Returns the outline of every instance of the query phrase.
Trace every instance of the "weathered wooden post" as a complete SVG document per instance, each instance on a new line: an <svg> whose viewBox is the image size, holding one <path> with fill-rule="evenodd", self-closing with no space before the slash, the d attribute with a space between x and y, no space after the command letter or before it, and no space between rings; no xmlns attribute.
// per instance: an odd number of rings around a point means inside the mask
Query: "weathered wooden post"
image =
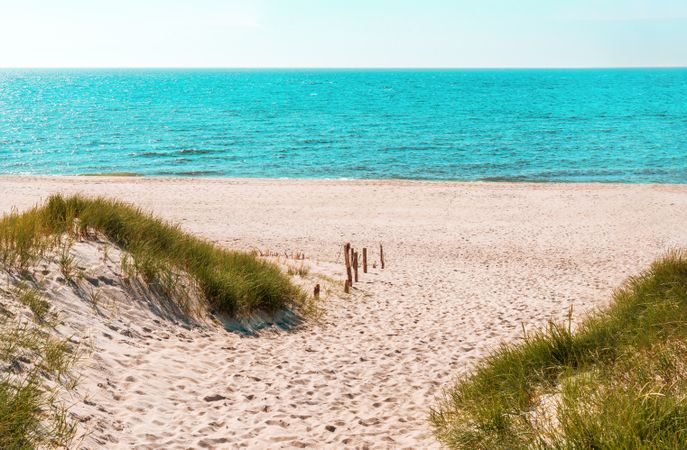
<svg viewBox="0 0 687 450"><path fill-rule="evenodd" d="M362 252L363 258L363 272L366 273L367 273L367 248L363 248L363 254Z"/></svg>
<svg viewBox="0 0 687 450"><path fill-rule="evenodd" d="M315 285L313 295L316 300L319 300L320 296L320 285L319 283Z"/></svg>
<svg viewBox="0 0 687 450"><path fill-rule="evenodd" d="M359 277L358 266L359 268L358 257L359 255L357 251L353 251L353 265L355 282L357 283L359 281Z"/></svg>
<svg viewBox="0 0 687 450"><path fill-rule="evenodd" d="M385 267L384 253L382 244L380 242L380 261L381 269L384 269Z"/></svg>
<svg viewBox="0 0 687 450"><path fill-rule="evenodd" d="M346 243L344 246L344 255L347 274L347 280L350 286L351 283L352 285L353 278L352 280L351 261L351 257L350 253L351 247L350 243Z"/></svg>

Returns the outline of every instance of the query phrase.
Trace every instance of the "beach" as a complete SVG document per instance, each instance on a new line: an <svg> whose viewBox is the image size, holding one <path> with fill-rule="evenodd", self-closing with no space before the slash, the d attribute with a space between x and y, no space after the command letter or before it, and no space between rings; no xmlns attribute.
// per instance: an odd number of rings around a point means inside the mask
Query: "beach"
<svg viewBox="0 0 687 450"><path fill-rule="evenodd" d="M378 244L384 245L386 267L371 267L349 295L336 288L321 301L321 315L292 330L266 330L253 337L213 327L184 329L131 307L125 308L119 325L107 332L99 325L88 326L86 312L65 318L66 323L93 341L93 355L83 362L83 380L71 398L88 434L83 443L85 447L132 448L245 447L277 448L312 447L437 448L426 418L438 395L499 343L521 339L523 331L543 327L549 319L563 320L573 307L573 323L584 314L606 304L613 289L669 249L687 246L687 185L664 185L328 180L0 176L0 211L21 210L40 203L54 192L109 196L131 202L219 245L244 250L289 255L302 251L310 271L341 281L345 280L341 249L344 243L371 250L371 261L378 262Z"/></svg>

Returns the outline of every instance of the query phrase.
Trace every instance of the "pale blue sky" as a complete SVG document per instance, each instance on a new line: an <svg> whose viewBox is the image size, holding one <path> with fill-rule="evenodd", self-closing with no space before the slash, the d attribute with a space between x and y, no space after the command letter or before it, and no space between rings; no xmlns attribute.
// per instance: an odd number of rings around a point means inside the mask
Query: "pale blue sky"
<svg viewBox="0 0 687 450"><path fill-rule="evenodd" d="M0 0L0 66L5 67L599 67L625 66L687 66L687 0L320 0L13 0Z"/></svg>

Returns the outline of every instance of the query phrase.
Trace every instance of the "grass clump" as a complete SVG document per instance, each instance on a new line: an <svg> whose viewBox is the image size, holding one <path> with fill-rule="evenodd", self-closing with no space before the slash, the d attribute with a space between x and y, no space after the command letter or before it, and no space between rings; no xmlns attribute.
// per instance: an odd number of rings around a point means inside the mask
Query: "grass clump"
<svg viewBox="0 0 687 450"><path fill-rule="evenodd" d="M461 378L430 413L430 420L438 439L449 448L515 449L524 448L561 449L596 448L683 448L687 439L687 251L674 251L653 263L647 271L630 279L615 293L609 307L588 317L573 331L566 324L550 323L547 329L528 336L520 344L504 344L478 365L471 374Z"/></svg>
<svg viewBox="0 0 687 450"><path fill-rule="evenodd" d="M36 325L18 324L4 316L0 321L0 364L4 366L0 376L0 449L62 448L70 448L76 433L76 424L68 418L67 408L57 400L59 390L65 386L64 382L71 382L71 378L67 373L76 359L76 354L68 342L55 339ZM46 376L52 376L58 383L48 388L44 381Z"/></svg>
<svg viewBox="0 0 687 450"><path fill-rule="evenodd" d="M19 383L13 383L6 380L0 380L0 449L67 448L75 433L75 427L67 421L65 410L59 408L55 410L50 423L46 423L45 410L54 408L53 400L43 391L36 377L32 375Z"/></svg>
<svg viewBox="0 0 687 450"><path fill-rule="evenodd" d="M34 318L37 322L43 322L48 314L50 307L50 303L44 299L40 291L25 284L20 282L14 288L12 293L20 303L28 307L32 311Z"/></svg>
<svg viewBox="0 0 687 450"><path fill-rule="evenodd" d="M291 276L298 276L302 278L306 278L310 271L310 267L303 264L302 264L298 266L288 265L287 270L287 274Z"/></svg>
<svg viewBox="0 0 687 450"><path fill-rule="evenodd" d="M124 202L104 198L52 195L45 204L22 213L14 212L0 219L0 265L25 272L48 251L58 247L65 234L83 237L93 233L101 233L132 256L134 268L146 281L162 285L175 278L173 274L183 272L192 278L211 307L233 316L247 315L256 311L271 312L299 306L305 299L304 293L290 281L278 266L243 252L226 250L182 231L178 226L170 224ZM73 262L64 246L60 256L61 269L68 280L74 276Z"/></svg>

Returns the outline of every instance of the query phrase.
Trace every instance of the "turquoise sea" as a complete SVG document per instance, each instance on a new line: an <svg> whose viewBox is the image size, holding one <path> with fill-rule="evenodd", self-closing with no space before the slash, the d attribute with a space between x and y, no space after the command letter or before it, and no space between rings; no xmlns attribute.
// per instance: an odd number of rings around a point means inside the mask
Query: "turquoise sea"
<svg viewBox="0 0 687 450"><path fill-rule="evenodd" d="M0 70L0 174L74 174L112 172L134 172L145 175L328 178L393 178L455 180L578 181L687 183L687 69L551 70Z"/></svg>

